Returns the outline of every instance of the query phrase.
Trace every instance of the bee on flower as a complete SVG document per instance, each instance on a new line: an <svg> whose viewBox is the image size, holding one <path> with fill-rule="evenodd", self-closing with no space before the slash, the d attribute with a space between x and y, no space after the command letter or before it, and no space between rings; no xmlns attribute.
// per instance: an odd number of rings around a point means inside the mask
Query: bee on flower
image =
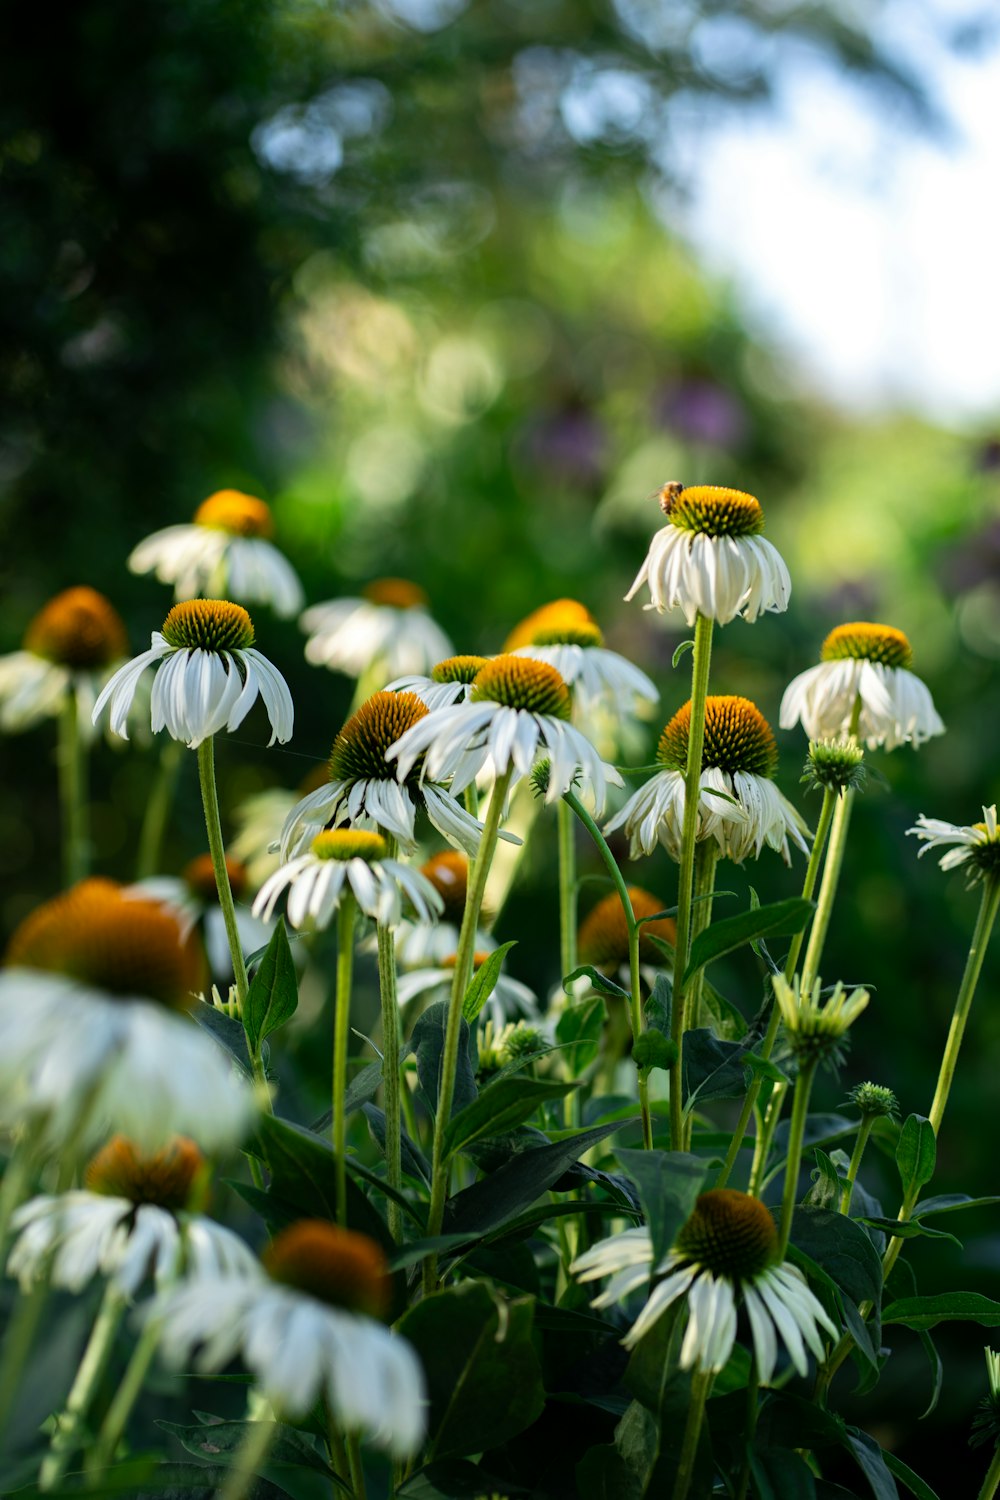
<svg viewBox="0 0 1000 1500"><path fill-rule="evenodd" d="M305 651L307 661L381 687L390 679L429 672L433 665L453 655L453 644L428 613L428 598L424 590L404 578L384 578L373 581L362 592L362 596L329 601L311 606L302 615L299 623L308 636Z"/></svg>
<svg viewBox="0 0 1000 1500"><path fill-rule="evenodd" d="M127 560L131 572L142 575L153 572L160 582L175 585L175 600L182 601L207 593L227 595L238 602L269 605L280 618L292 618L301 608L304 596L297 574L272 541L274 526L270 509L264 501L232 489L215 492L198 507L191 524L173 525L152 534L135 547Z"/></svg>

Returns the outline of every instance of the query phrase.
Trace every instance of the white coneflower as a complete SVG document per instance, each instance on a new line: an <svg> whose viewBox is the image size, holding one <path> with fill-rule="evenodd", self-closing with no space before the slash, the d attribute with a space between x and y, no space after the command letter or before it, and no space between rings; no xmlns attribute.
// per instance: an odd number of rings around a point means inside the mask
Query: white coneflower
<svg viewBox="0 0 1000 1500"><path fill-rule="evenodd" d="M599 814L604 806L608 784L621 785L616 769L604 762L588 739L570 723L571 703L570 691L557 670L548 663L506 653L487 662L474 679L469 701L434 711L414 724L387 753L396 762L400 781L408 779L423 757L422 779L452 778L452 791L462 791L486 768L497 777L512 772L510 787L529 775L540 760L548 761L549 770L545 801L555 801L580 778L585 793L592 797Z"/></svg>
<svg viewBox="0 0 1000 1500"><path fill-rule="evenodd" d="M338 599L311 606L301 616L300 625L309 637L305 650L307 661L358 678L380 674L382 681L408 674L425 674L436 663L453 654L453 645L427 611L428 598L423 589L405 579L386 578L373 581L363 590L362 597Z"/></svg>
<svg viewBox="0 0 1000 1500"><path fill-rule="evenodd" d="M254 1277L206 1277L158 1295L148 1313L162 1325L161 1355L173 1368L215 1373L240 1357L279 1418L302 1419L321 1401L342 1433L362 1434L400 1458L418 1450L426 1428L426 1397L422 1368L412 1347L378 1320L388 1312L391 1283L380 1248L366 1237L324 1222L307 1220L294 1224L276 1236L265 1254L265 1264Z"/></svg>
<svg viewBox="0 0 1000 1500"><path fill-rule="evenodd" d="M211 854L205 853L189 861L179 877L155 876L137 882L131 889L140 895L165 902L176 910L186 930L196 926L200 929L212 976L233 977L232 960ZM245 957L267 946L274 926L256 917L244 903L249 887L248 870L240 861L227 854L225 861L230 887L235 903L235 918L242 951Z"/></svg>
<svg viewBox="0 0 1000 1500"><path fill-rule="evenodd" d="M33 1198L16 1210L11 1223L18 1236L8 1257L7 1274L18 1278L25 1292L47 1275L54 1286L80 1293L97 1274L106 1277L125 1297L133 1298L149 1275L160 1285L173 1281L180 1274L187 1277L248 1275L257 1271L257 1259L236 1234L191 1207L198 1181L205 1169L204 1159L192 1140L177 1138L153 1156L140 1153L128 1139L117 1135L87 1164L84 1189Z"/></svg>
<svg viewBox="0 0 1000 1500"><path fill-rule="evenodd" d="M95 722L106 704L110 704L111 730L127 740L126 720L140 678L148 667L159 664L151 695L151 721L154 734L165 727L172 738L195 748L223 729L235 730L243 721L259 695L264 704L273 730L269 744L288 741L293 731L293 704L282 674L253 646L254 628L246 609L227 601L193 599L174 606L165 619L162 632L152 632L150 649L123 666L106 684L92 713Z"/></svg>
<svg viewBox="0 0 1000 1500"><path fill-rule="evenodd" d="M912 649L905 633L891 626L867 622L852 622L834 628L823 643L820 663L795 677L784 692L778 721L782 728L790 728L800 721L811 740L831 738L850 730L872 748L882 746L889 751L906 742L916 746L945 730L926 685L911 671ZM855 726L855 708L860 698L860 713Z"/></svg>
<svg viewBox="0 0 1000 1500"><path fill-rule="evenodd" d="M215 492L198 507L191 524L173 525L152 534L136 546L127 560L131 572L138 574L153 572L161 582L175 585L175 600L186 600L210 590L214 594L227 594L239 602L269 604L280 617L291 617L302 607L303 590L294 569L270 540L275 530L270 510L263 500L229 489Z"/></svg>
<svg viewBox="0 0 1000 1500"><path fill-rule="evenodd" d="M431 710L450 706L457 702L464 702L469 698L474 680L481 668L486 665L489 658L475 655L457 655L438 662L431 670L430 675L412 674L400 677L387 684L386 691L404 691L414 693Z"/></svg>
<svg viewBox="0 0 1000 1500"><path fill-rule="evenodd" d="M287 891L287 920L297 929L308 925L321 929L329 926L346 890L352 893L360 910L384 927L394 928L401 922L404 898L422 921L429 922L444 906L433 885L416 871L388 856L385 838L373 831L341 828L319 832L312 840L308 850L281 867L263 884L253 904L253 914L270 920L281 896Z"/></svg>
<svg viewBox="0 0 1000 1500"><path fill-rule="evenodd" d="M907 834L915 836L924 843L919 852L920 857L933 849L946 848L947 852L939 860L940 868L945 871L962 867L969 887L986 879L1000 877L1000 829L995 805L983 808L983 821L970 825L955 825L946 821L919 815L916 826L907 830Z"/></svg>
<svg viewBox="0 0 1000 1500"><path fill-rule="evenodd" d="M419 767L411 767L409 776L397 779L395 768L388 764L385 756L401 735L428 715L427 707L412 693L381 691L372 695L345 724L332 744L328 782L299 801L288 815L281 836L281 855L285 862L300 852L325 825L349 822L354 827L379 829L395 838L403 849L410 851L416 846L415 819L418 809L424 808L433 826L451 843L475 854L483 828L440 783L444 778L430 775L422 779Z"/></svg>
<svg viewBox="0 0 1000 1500"><path fill-rule="evenodd" d="M402 1007L421 996L428 1003L436 1000L448 1000L454 979L455 957L454 952L438 966L412 970L400 974L397 981L397 1000ZM507 975L502 970L486 1005L488 1014L496 1027L502 1027L511 1016L538 1017L538 998L528 985ZM477 971L490 956L490 949L475 952L473 959L473 970Z"/></svg>
<svg viewBox="0 0 1000 1500"><path fill-rule="evenodd" d="M176 1134L192 1135L209 1151L240 1144L256 1112L252 1094L217 1043L183 1014L203 985L203 961L192 935L185 938L177 915L159 901L145 900L105 879L89 879L39 907L24 920L12 936L0 976L0 1126L13 1129L23 1125L42 1132L49 1144L69 1148L115 1130L128 1135L142 1149L155 1149Z"/></svg>
<svg viewBox="0 0 1000 1500"><path fill-rule="evenodd" d="M90 734L92 707L109 668L127 655L128 643L124 622L107 598L88 586L69 588L51 599L27 626L22 650L0 657L0 731L20 732L60 712L71 693L76 695L80 731Z"/></svg>
<svg viewBox="0 0 1000 1500"><path fill-rule="evenodd" d="M824 1356L820 1329L835 1338L838 1332L798 1268L778 1258L778 1232L770 1211L756 1198L731 1189L715 1189L701 1195L670 1250L655 1266L650 1235L646 1228L631 1229L599 1243L579 1258L571 1269L584 1281L610 1276L606 1290L594 1300L594 1307L612 1306L658 1277L644 1308L622 1342L631 1349L675 1301L685 1299L688 1320L678 1360L682 1368L717 1373L727 1365L736 1339L739 1306L746 1310L761 1385L771 1384L781 1345L785 1348L797 1373L806 1376L809 1350L818 1361Z"/></svg>
<svg viewBox="0 0 1000 1500"><path fill-rule="evenodd" d="M763 510L755 496L725 487L667 484L659 498L668 523L652 538L646 559L625 599L630 601L644 583L650 588L651 603L645 607L661 612L678 607L689 626L694 624L697 614L723 625L739 615L752 623L762 612L787 610L792 585L786 565L775 547L760 535L764 526Z"/></svg>
<svg viewBox="0 0 1000 1500"><path fill-rule="evenodd" d="M595 619L583 604L571 599L559 599L536 609L515 627L504 646L505 651L551 663L572 690L574 721L585 730L593 730L592 720L606 713L618 720L635 716L647 718L660 697L657 688L646 674L620 654L603 648L603 635Z"/></svg>
<svg viewBox="0 0 1000 1500"><path fill-rule="evenodd" d="M789 840L808 853L808 830L800 815L778 790L772 779L777 763L777 751L772 730L754 704L740 696L710 696L706 699L704 744L700 780L698 839L715 838L722 855L739 864L750 855L758 857L765 843L790 863ZM652 777L605 826L606 834L623 826L630 839L630 857L652 853L659 841L675 861L680 858L685 799L685 777L691 709L688 701L663 729L656 756L665 769Z"/></svg>

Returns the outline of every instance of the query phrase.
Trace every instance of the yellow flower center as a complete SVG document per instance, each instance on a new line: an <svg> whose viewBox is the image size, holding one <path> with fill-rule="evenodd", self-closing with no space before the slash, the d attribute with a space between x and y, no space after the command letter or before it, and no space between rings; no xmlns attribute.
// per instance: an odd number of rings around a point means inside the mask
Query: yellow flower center
<svg viewBox="0 0 1000 1500"><path fill-rule="evenodd" d="M451 849L434 855L421 868L420 873L429 880L444 902L444 911L440 920L460 925L464 912L467 893L468 871L468 859L463 855Z"/></svg>
<svg viewBox="0 0 1000 1500"><path fill-rule="evenodd" d="M471 684L482 667L487 664L489 658L475 655L458 655L444 659L432 668L431 677L435 683L454 683Z"/></svg>
<svg viewBox="0 0 1000 1500"><path fill-rule="evenodd" d="M350 829L336 829L321 831L311 842L311 852L321 860L347 861L353 859L360 859L370 864L384 858L387 852L386 841L381 835L373 831Z"/></svg>
<svg viewBox="0 0 1000 1500"><path fill-rule="evenodd" d="M764 517L759 501L752 495L733 489L715 486L694 486L683 488L677 494L675 486L665 486L661 496L661 507L669 523L681 529L714 537L739 537L758 534L764 529ZM671 489L675 492L667 496L666 489Z"/></svg>
<svg viewBox="0 0 1000 1500"><path fill-rule="evenodd" d="M826 638L821 649L821 661L829 661L849 659L868 660L892 668L909 668L912 663L912 649L907 637L903 632L891 626L866 622L851 622L836 627Z"/></svg>
<svg viewBox="0 0 1000 1500"><path fill-rule="evenodd" d="M362 596L373 604L403 610L419 607L426 607L429 601L426 592L418 585L406 579L390 577L374 580L362 589Z"/></svg>
<svg viewBox="0 0 1000 1500"><path fill-rule="evenodd" d="M161 633L172 647L200 649L217 653L244 649L253 645L255 634L250 616L242 606L223 600L193 599L175 605L166 616Z"/></svg>
<svg viewBox="0 0 1000 1500"><path fill-rule="evenodd" d="M103 667L126 655L128 650L127 632L121 617L105 597L90 587L80 586L65 590L49 601L30 623L24 638L24 649L57 664L78 669Z"/></svg>
<svg viewBox="0 0 1000 1500"><path fill-rule="evenodd" d="M134 1204L154 1204L172 1211L183 1210L189 1205L196 1180L205 1167L204 1159L195 1142L178 1136L165 1148L154 1154L144 1155L123 1135L115 1135L92 1159L85 1170L84 1185L93 1193L127 1199Z"/></svg>
<svg viewBox="0 0 1000 1500"><path fill-rule="evenodd" d="M560 673L551 665L531 658L504 654L491 660L476 676L471 695L472 700L497 702L511 708L568 720L571 714L570 692Z"/></svg>
<svg viewBox="0 0 1000 1500"><path fill-rule="evenodd" d="M214 493L199 506L194 515L195 524L223 531L235 535L252 538L271 538L274 532L273 520L268 505L260 499L232 489L226 489Z"/></svg>
<svg viewBox="0 0 1000 1500"><path fill-rule="evenodd" d="M617 892L612 892L597 903L581 924L578 933L578 949L581 962L599 966L624 964L629 960L628 933L624 909ZM655 964L663 962L664 955L651 939L658 938L674 946L676 939L676 924L672 918L662 918L656 921L644 923L640 929L639 952L641 961ZM648 917L664 909L665 902L642 888L630 886L628 892L636 919Z"/></svg>
<svg viewBox="0 0 1000 1500"><path fill-rule="evenodd" d="M379 691L365 701L344 726L334 741L329 762L330 781L395 780L395 766L386 762L385 753L405 732L427 714L427 707L414 693ZM411 780L419 775L419 761L407 779Z"/></svg>
<svg viewBox="0 0 1000 1500"><path fill-rule="evenodd" d="M91 878L43 904L22 921L11 938L4 961L9 965L65 974L114 995L148 997L171 1007L186 1008L203 983L203 963L195 935L184 936L177 916L163 903L131 895L111 880Z"/></svg>
<svg viewBox="0 0 1000 1500"><path fill-rule="evenodd" d="M770 726L753 703L742 696L709 696L706 700L705 731L701 769L717 768L730 773L742 772L768 777L774 776L778 758L777 748ZM685 771L687 762L691 709L690 700L674 716L664 729L658 745L658 759L666 768Z"/></svg>
<svg viewBox="0 0 1000 1500"><path fill-rule="evenodd" d="M594 617L582 603L572 599L560 599L542 606L523 619L512 631L505 645L505 650L509 652L532 645L574 644L589 647L603 645L603 635Z"/></svg>
<svg viewBox="0 0 1000 1500"><path fill-rule="evenodd" d="M676 1248L685 1258L702 1266L714 1274L733 1280L751 1280L764 1271L774 1258L778 1243L777 1229L771 1213L760 1200L738 1190L716 1189L700 1195L693 1211L677 1237Z"/></svg>
<svg viewBox="0 0 1000 1500"><path fill-rule="evenodd" d="M295 1288L331 1305L379 1318L387 1315L391 1302L392 1284L385 1257L380 1247L368 1237L321 1220L300 1220L276 1235L261 1259L272 1279Z"/></svg>
<svg viewBox="0 0 1000 1500"><path fill-rule="evenodd" d="M213 862L210 853L204 853L191 860L182 871L182 879L203 904L218 903L218 892ZM226 855L225 862L233 895L236 900L240 899L246 891L248 878L246 866Z"/></svg>

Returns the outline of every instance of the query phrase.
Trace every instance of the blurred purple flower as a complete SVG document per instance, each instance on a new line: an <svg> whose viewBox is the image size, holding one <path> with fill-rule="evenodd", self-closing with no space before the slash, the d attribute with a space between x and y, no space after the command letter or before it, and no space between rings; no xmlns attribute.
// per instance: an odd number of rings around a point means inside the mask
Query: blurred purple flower
<svg viewBox="0 0 1000 1500"><path fill-rule="evenodd" d="M599 484L604 476L608 446L606 433L602 423L582 401L575 400L539 420L525 435L521 446L527 464L543 469L552 478L573 485L590 487Z"/></svg>
<svg viewBox="0 0 1000 1500"><path fill-rule="evenodd" d="M735 448L742 442L748 426L746 410L738 397L726 388L706 379L690 378L661 391L655 400L654 413L656 420L670 427L689 442L716 448Z"/></svg>

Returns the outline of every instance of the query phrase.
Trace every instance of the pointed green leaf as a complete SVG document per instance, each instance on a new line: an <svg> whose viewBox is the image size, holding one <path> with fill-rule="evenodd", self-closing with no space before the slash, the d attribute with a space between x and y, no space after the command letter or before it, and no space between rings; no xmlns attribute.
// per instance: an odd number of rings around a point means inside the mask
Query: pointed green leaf
<svg viewBox="0 0 1000 1500"><path fill-rule="evenodd" d="M904 1199L909 1200L911 1195L933 1177L936 1163L936 1140L933 1128L929 1120L917 1114L910 1114L902 1126L896 1149L896 1160L903 1190Z"/></svg>
<svg viewBox="0 0 1000 1500"><path fill-rule="evenodd" d="M721 919L699 934L692 945L690 960L684 979L685 986L699 970L723 955L767 935L792 935L802 931L814 911L814 903L795 897L746 911L735 916Z"/></svg>
<svg viewBox="0 0 1000 1500"><path fill-rule="evenodd" d="M563 978L562 987L565 993L572 995L574 992L572 986L576 979L586 976L590 981L593 987L601 993L617 998L629 998L627 991L594 966L585 964L576 968L568 975Z"/></svg>
<svg viewBox="0 0 1000 1500"><path fill-rule="evenodd" d="M692 1212L710 1166L709 1160L689 1153L619 1149L616 1153L620 1165L635 1184L650 1232L654 1263L658 1262L670 1249L677 1233Z"/></svg>
<svg viewBox="0 0 1000 1500"><path fill-rule="evenodd" d="M496 1136L512 1130L525 1121L547 1102L562 1099L576 1087L572 1082L552 1082L532 1079L515 1073L489 1084L467 1105L451 1117L445 1132L443 1149L447 1158L481 1136Z"/></svg>
<svg viewBox="0 0 1000 1500"><path fill-rule="evenodd" d="M510 940L491 952L475 973L466 992L463 1003L463 1016L468 1023L474 1021L491 995L498 981L505 956L516 944L516 940Z"/></svg>
<svg viewBox="0 0 1000 1500"><path fill-rule="evenodd" d="M953 1292L927 1296L917 1296L897 1299L884 1310L883 1323L897 1323L915 1330L928 1330L945 1321L973 1321L985 1327L1000 1327L1000 1303L981 1294L969 1292Z"/></svg>
<svg viewBox="0 0 1000 1500"><path fill-rule="evenodd" d="M298 1002L297 978L283 918L279 918L267 948L251 982L243 1015L243 1021L250 1050L256 1056L259 1052L260 1046L267 1036L284 1024L295 1012Z"/></svg>

